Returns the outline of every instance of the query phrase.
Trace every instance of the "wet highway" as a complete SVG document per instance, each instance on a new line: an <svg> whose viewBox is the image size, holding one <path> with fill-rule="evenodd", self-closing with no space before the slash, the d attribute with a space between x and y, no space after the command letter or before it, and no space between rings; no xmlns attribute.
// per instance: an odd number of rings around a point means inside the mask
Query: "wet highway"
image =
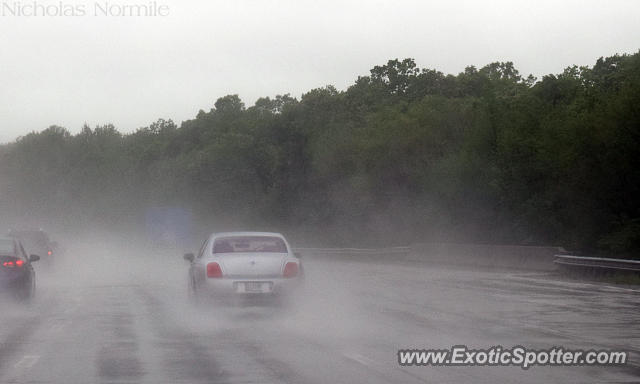
<svg viewBox="0 0 640 384"><path fill-rule="evenodd" d="M187 266L178 254L174 258L105 254L68 259L56 265L55 271L38 270L38 294L29 306L4 301L0 313L0 383L439 383L640 383L640 289L566 280L539 273L477 271L423 265L306 260L306 287L290 306L258 305L216 307L212 302L194 306L187 299L185 278ZM397 350L409 348L446 348L462 344L475 348L487 348L496 345L545 349L556 346L574 349L621 349L631 351L631 363L621 367L533 367L527 370L516 367L401 367L397 361Z"/></svg>

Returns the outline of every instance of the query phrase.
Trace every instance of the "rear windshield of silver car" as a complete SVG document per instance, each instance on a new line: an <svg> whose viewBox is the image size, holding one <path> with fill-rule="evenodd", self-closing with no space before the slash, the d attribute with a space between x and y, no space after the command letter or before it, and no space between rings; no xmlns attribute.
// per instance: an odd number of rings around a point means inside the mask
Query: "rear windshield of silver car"
<svg viewBox="0 0 640 384"><path fill-rule="evenodd" d="M0 255L5 255L5 256L9 255L13 255L15 254L14 243L12 239L0 239Z"/></svg>
<svg viewBox="0 0 640 384"><path fill-rule="evenodd" d="M213 253L240 253L259 252L282 253L287 253L287 246L282 238L270 236L231 236L216 239L213 246Z"/></svg>

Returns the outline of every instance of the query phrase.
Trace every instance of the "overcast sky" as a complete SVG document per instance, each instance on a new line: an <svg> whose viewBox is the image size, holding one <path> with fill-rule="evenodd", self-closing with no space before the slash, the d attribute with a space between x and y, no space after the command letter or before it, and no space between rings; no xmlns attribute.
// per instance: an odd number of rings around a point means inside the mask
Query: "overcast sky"
<svg viewBox="0 0 640 384"><path fill-rule="evenodd" d="M85 121L90 125L112 123L122 132L129 132L161 118L170 118L177 122L193 118L200 109L208 111L219 96L238 93L248 107L259 97L290 93L296 97L311 89L329 84L345 90L360 75L367 75L372 67L393 58L414 58L419 66L456 74L470 64L479 67L494 61L513 61L522 74L541 75L560 72L569 65L592 65L598 57L622 53L636 53L640 47L640 1L514 1L301 1L235 0L217 1L159 0L155 3L143 0L105 1L0 1L0 142L10 141L33 130L40 130L54 124L63 126L76 133ZM165 16L115 16L131 5L143 5L150 12L169 13ZM75 15L57 16L51 14L63 13ZM101 10L109 6L108 15Z"/></svg>

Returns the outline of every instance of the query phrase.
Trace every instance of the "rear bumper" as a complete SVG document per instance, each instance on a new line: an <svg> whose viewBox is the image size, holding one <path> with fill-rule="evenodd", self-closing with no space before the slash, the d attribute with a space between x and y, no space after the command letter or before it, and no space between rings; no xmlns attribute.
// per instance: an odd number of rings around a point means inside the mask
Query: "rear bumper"
<svg viewBox="0 0 640 384"><path fill-rule="evenodd" d="M0 276L0 292L5 291L9 291L17 289L23 289L28 282L28 276L25 274L4 274Z"/></svg>
<svg viewBox="0 0 640 384"><path fill-rule="evenodd" d="M301 282L300 277L292 278L249 278L207 278L202 286L207 293L216 296L277 296L292 293L300 286Z"/></svg>

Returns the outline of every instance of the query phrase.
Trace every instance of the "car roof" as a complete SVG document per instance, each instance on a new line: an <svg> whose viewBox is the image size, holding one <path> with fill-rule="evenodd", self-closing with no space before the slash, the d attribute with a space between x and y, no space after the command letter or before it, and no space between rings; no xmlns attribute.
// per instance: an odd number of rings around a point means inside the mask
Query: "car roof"
<svg viewBox="0 0 640 384"><path fill-rule="evenodd" d="M266 232L246 231L240 231L236 232L223 232L215 233L211 234L210 238L228 237L243 236L273 236L283 238L285 237L282 234L273 232Z"/></svg>
<svg viewBox="0 0 640 384"><path fill-rule="evenodd" d="M48 241L49 237L47 233L41 229L36 230L32 229L10 229L8 235L11 237L20 237L27 238L25 237L44 239Z"/></svg>
<svg viewBox="0 0 640 384"><path fill-rule="evenodd" d="M9 233L45 233L45 232L41 227L40 229L26 228L19 229L15 228L10 228L9 231Z"/></svg>

